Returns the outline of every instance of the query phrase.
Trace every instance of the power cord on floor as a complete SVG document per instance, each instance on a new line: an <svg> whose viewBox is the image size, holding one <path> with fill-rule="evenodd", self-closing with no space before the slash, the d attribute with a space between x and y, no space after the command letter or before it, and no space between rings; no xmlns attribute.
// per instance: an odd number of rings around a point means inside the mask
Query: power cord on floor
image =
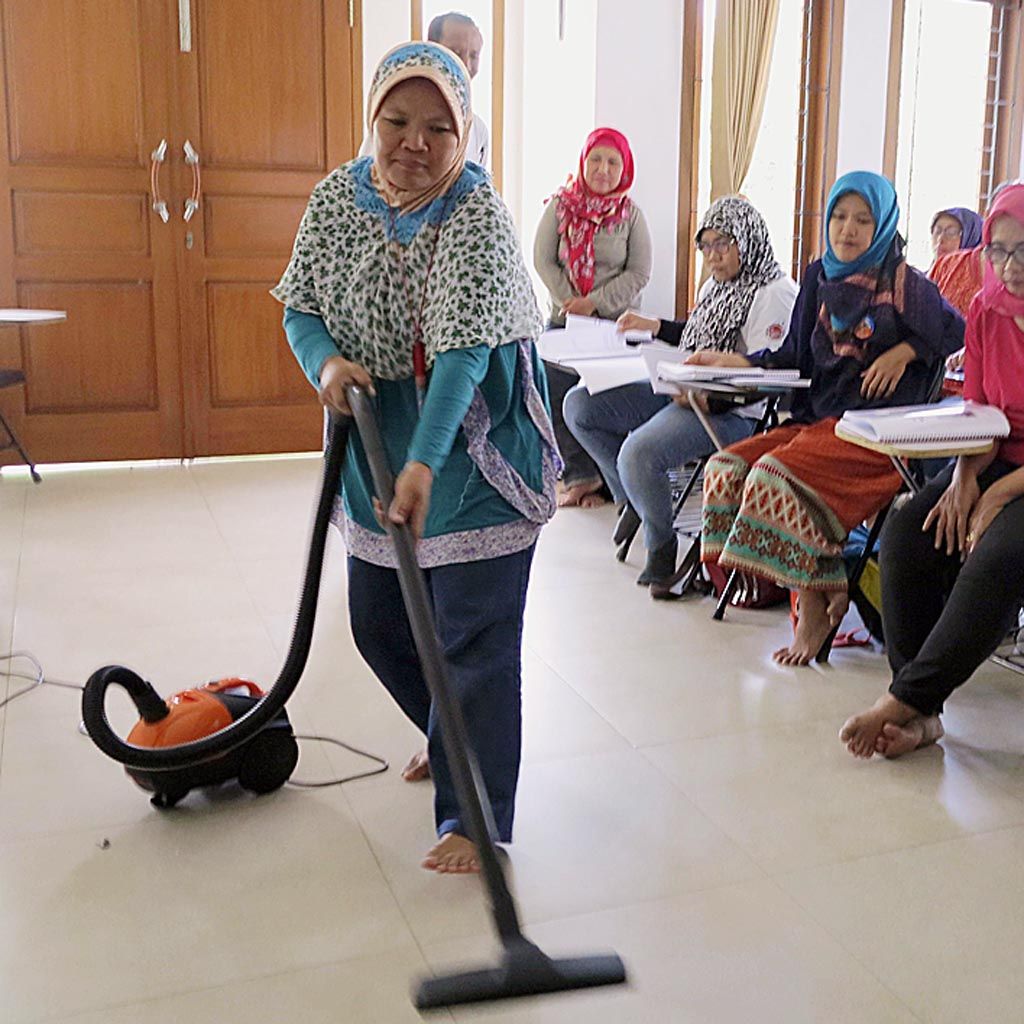
<svg viewBox="0 0 1024 1024"><path fill-rule="evenodd" d="M49 685L81 691L85 688L79 684L54 679L46 678L41 665L34 655L27 651L13 651L7 654L0 655L0 662L11 662L19 658L29 661L36 671L32 673L9 671L8 678L28 679L31 683L0 701L0 710L16 699L44 685Z"/></svg>
<svg viewBox="0 0 1024 1024"><path fill-rule="evenodd" d="M300 735L296 734L295 739L301 741L308 741L328 743L336 745L354 754L377 763L378 767L333 780L315 781L290 780L285 784L299 788L322 788L373 776L387 771L389 767L388 761L374 754L362 750L335 738L316 735Z"/></svg>
<svg viewBox="0 0 1024 1024"><path fill-rule="evenodd" d="M389 769L389 762L379 756L362 750L335 738L316 735L296 735L295 740L329 743L336 745L356 755L375 762L377 767L360 772L333 779L312 781L290 780L286 784L298 788L323 788L338 785L383 773ZM30 651L14 651L0 656L0 662L12 662L19 658L28 661L34 668L32 673L12 671L8 673L9 678L25 679L30 681L28 685L0 700L0 711L14 700L46 685L81 691L85 688L80 684L47 678L40 662ZM83 723L79 723L78 730L82 735L88 735Z"/></svg>

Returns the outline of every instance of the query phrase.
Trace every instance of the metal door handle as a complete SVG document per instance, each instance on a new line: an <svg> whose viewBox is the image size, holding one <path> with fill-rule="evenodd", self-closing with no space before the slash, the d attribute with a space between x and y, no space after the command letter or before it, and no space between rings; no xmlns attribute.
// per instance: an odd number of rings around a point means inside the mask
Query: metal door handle
<svg viewBox="0 0 1024 1024"><path fill-rule="evenodd" d="M200 207L201 185L200 156L188 139L183 146L185 162L191 166L193 171L193 188L191 196L184 203L183 219L187 223Z"/></svg>
<svg viewBox="0 0 1024 1024"><path fill-rule="evenodd" d="M162 139L157 148L151 152L151 163L150 182L152 201L152 209L161 219L166 224L169 220L169 213L167 204L161 197L159 189L159 167L165 161L168 146L166 139Z"/></svg>

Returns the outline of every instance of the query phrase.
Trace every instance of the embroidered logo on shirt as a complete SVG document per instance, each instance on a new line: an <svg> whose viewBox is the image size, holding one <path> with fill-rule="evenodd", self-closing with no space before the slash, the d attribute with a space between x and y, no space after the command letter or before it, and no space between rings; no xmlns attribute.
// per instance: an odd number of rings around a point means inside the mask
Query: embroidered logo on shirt
<svg viewBox="0 0 1024 1024"><path fill-rule="evenodd" d="M766 330L766 335L771 341L776 341L782 338L784 334L784 328L782 323L772 323Z"/></svg>

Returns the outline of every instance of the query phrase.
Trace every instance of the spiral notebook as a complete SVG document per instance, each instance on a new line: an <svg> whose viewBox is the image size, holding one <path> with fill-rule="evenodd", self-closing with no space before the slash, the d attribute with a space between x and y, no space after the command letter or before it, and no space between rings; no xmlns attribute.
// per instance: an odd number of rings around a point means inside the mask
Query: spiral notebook
<svg viewBox="0 0 1024 1024"><path fill-rule="evenodd" d="M837 427L837 432L862 438L879 444L932 444L952 442L992 440L1007 437L1011 426L1002 411L995 407L966 401L958 403L895 407L884 409L845 412Z"/></svg>

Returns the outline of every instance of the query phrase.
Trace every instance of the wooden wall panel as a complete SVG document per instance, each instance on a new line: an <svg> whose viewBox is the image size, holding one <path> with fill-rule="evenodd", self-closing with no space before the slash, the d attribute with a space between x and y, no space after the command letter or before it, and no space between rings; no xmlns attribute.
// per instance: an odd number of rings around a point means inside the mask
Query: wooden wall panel
<svg viewBox="0 0 1024 1024"><path fill-rule="evenodd" d="M43 256L77 254L111 253L143 257L148 256L150 243L148 197L141 194L97 194L16 190L12 193L15 256Z"/></svg>
<svg viewBox="0 0 1024 1024"><path fill-rule="evenodd" d="M94 163L140 165L144 158L141 146L143 89L139 0L103 0L99 2L74 2L70 0L8 0L4 5L4 50L8 111L9 154L12 165L27 162L67 162L87 166Z"/></svg>
<svg viewBox="0 0 1024 1024"><path fill-rule="evenodd" d="M211 406L216 409L237 405L289 405L316 400L290 349L281 326L282 306L268 294L277 281L211 283L207 289L209 347L211 363Z"/></svg>
<svg viewBox="0 0 1024 1024"><path fill-rule="evenodd" d="M154 411L158 406L152 287L148 281L134 282L66 282L20 283L17 293L20 306L65 309L69 318L63 323L20 328L23 365L27 379L25 407L28 414L53 413L108 413L120 411Z"/></svg>
<svg viewBox="0 0 1024 1024"><path fill-rule="evenodd" d="M192 0L198 10L197 49L200 67L201 153L204 167L243 167L257 170L322 168L325 160L324 22L322 0L260 0L258 17L250 0Z"/></svg>
<svg viewBox="0 0 1024 1024"><path fill-rule="evenodd" d="M205 254L210 258L265 256L281 256L285 265L290 254L297 229L309 197L272 196L218 195L207 194L204 198Z"/></svg>

